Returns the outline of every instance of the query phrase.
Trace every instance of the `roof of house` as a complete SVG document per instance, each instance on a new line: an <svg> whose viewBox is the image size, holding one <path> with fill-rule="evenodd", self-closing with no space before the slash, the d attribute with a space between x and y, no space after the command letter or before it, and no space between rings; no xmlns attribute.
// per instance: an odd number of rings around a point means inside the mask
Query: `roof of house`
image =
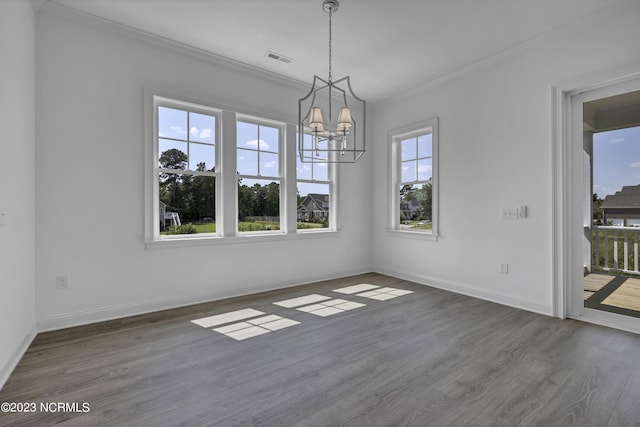
<svg viewBox="0 0 640 427"><path fill-rule="evenodd" d="M601 205L602 208L640 208L640 185L633 186L625 186L613 195L606 196Z"/></svg>
<svg viewBox="0 0 640 427"><path fill-rule="evenodd" d="M329 206L329 195L323 194L319 194L309 193L301 203L298 207L298 209L302 208L306 208L310 202L314 204L314 206L318 209L328 210Z"/></svg>

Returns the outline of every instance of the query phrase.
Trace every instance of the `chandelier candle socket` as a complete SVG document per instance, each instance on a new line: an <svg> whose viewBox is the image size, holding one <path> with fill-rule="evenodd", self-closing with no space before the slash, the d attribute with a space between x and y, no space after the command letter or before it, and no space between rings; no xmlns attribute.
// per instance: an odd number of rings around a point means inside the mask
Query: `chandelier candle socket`
<svg viewBox="0 0 640 427"><path fill-rule="evenodd" d="M332 16L338 9L339 4L337 0L324 0L322 8L329 16L329 72L327 80L314 76L312 88L306 96L298 101L298 149L301 162L336 163L354 163L365 153L366 101L356 96L351 87L349 75L334 81L332 74Z"/></svg>

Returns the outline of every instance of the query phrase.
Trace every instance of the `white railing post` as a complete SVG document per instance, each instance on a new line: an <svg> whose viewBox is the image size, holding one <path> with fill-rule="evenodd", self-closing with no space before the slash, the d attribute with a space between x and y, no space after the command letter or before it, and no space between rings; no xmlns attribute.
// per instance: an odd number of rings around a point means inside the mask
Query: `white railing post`
<svg viewBox="0 0 640 427"><path fill-rule="evenodd" d="M618 234L617 230L613 230L613 240L614 242L613 249L614 264L613 269L618 271L619 267L618 248Z"/></svg>
<svg viewBox="0 0 640 427"><path fill-rule="evenodd" d="M628 271L629 270L628 265L628 233L625 229L625 231L623 231L623 255L624 253L623 267L624 271Z"/></svg>
<svg viewBox="0 0 640 427"><path fill-rule="evenodd" d="M634 255L634 272L638 273L638 234L634 234L633 238L634 244L633 242L634 251L633 249Z"/></svg>
<svg viewBox="0 0 640 427"><path fill-rule="evenodd" d="M601 233L597 226L593 226L592 229L596 238L591 240L596 242L595 243L595 257L594 268L598 268L601 266L600 261L599 255L600 237L600 233Z"/></svg>

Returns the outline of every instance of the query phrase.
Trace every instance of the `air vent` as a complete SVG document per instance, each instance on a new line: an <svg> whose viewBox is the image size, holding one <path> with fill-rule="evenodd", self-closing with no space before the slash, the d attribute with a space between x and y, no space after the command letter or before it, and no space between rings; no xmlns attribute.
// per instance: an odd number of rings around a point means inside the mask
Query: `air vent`
<svg viewBox="0 0 640 427"><path fill-rule="evenodd" d="M271 59L285 63L290 63L294 60L292 59L287 57L271 51L267 52L266 56Z"/></svg>

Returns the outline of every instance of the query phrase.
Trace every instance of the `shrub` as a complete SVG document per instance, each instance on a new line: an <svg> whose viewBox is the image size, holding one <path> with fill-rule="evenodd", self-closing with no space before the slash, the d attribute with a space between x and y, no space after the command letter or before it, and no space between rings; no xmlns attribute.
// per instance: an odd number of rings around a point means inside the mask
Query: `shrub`
<svg viewBox="0 0 640 427"><path fill-rule="evenodd" d="M194 225L190 223L186 224L185 224L178 226L174 226L168 227L165 233L166 234L170 235L185 234L194 234L198 233Z"/></svg>

